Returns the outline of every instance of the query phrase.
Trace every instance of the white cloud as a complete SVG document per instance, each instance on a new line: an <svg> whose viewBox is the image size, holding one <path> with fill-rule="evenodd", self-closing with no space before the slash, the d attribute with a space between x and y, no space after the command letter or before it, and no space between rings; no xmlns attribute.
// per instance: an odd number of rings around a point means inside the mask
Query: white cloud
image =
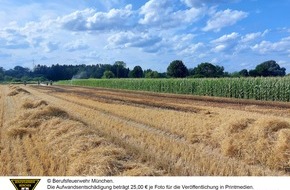
<svg viewBox="0 0 290 190"><path fill-rule="evenodd" d="M0 22L0 26L1 28L4 23L3 27L8 26L5 24L12 22L16 22L20 25L22 26L29 22L33 22L46 21L52 18L55 18L64 14L67 14L73 10L76 10L71 8L72 4L71 1L67 1L64 3L62 3L58 1L53 0L49 1L21 1L11 0L4 3L1 2L0 21L4 21L5 22ZM80 5L79 8L81 7Z"/></svg>
<svg viewBox="0 0 290 190"><path fill-rule="evenodd" d="M235 46L239 45L238 44L238 38L240 38L240 35L238 33L234 32L233 33L224 35L217 39L211 41L212 45L213 43L213 48L211 50L216 53L223 52L228 52L226 53L233 52L235 50Z"/></svg>
<svg viewBox="0 0 290 190"><path fill-rule="evenodd" d="M260 32L256 32L258 33L253 33L247 34L243 37L241 41L246 43L249 42L256 40L256 39L261 37L262 35L262 33Z"/></svg>
<svg viewBox="0 0 290 190"><path fill-rule="evenodd" d="M134 24L130 19L130 18L133 14L132 9L132 4L128 5L123 9L112 9L107 13L98 12L93 15L93 16L88 18L87 20L87 24L86 25L89 30L107 30L105 29L111 30L109 29L127 28L133 26Z"/></svg>
<svg viewBox="0 0 290 190"><path fill-rule="evenodd" d="M190 45L192 45L194 37L196 37L192 34L184 34L180 35L175 35L174 37L170 38L169 37L168 46L173 46L174 49L178 51L183 51L185 49L189 48Z"/></svg>
<svg viewBox="0 0 290 190"><path fill-rule="evenodd" d="M69 30L78 31L86 30L87 18L93 16L95 12L95 10L91 9L87 9L80 11L76 11L59 19L59 21L64 28Z"/></svg>
<svg viewBox="0 0 290 190"><path fill-rule="evenodd" d="M210 42L214 43L224 43L229 41L236 40L240 35L238 33L234 32L233 33L224 35L219 38Z"/></svg>
<svg viewBox="0 0 290 190"><path fill-rule="evenodd" d="M262 40L269 31L270 30L264 30L266 31L262 32L249 33L242 36L240 36L232 43L235 43L235 48L234 46L235 53L248 53L252 52L253 47L252 49L253 44L258 43Z"/></svg>
<svg viewBox="0 0 290 190"><path fill-rule="evenodd" d="M240 0L181 0L183 3L189 7L197 7L204 6L210 4L228 3L236 2Z"/></svg>
<svg viewBox="0 0 290 190"><path fill-rule="evenodd" d="M74 31L97 30L110 30L114 29L119 30L126 28L131 27L135 24L134 23L131 18L133 15L132 9L132 5L128 5L123 9L112 9L108 12L96 12L96 10L92 9L86 9L82 11L76 11L59 19L59 21L64 28L70 30Z"/></svg>
<svg viewBox="0 0 290 190"><path fill-rule="evenodd" d="M204 48L207 47L203 44L205 43L199 42L198 43L192 44L185 48L177 54L180 54L186 56L195 56L198 52L201 53L197 56L204 54L201 52L204 52Z"/></svg>
<svg viewBox="0 0 290 190"><path fill-rule="evenodd" d="M144 18L141 18L139 21L140 24L144 24L144 25L148 24L153 25L158 25L165 21L165 22L169 22L167 21L172 20L167 16L170 15L173 11L173 5L174 1L170 0L149 0L146 4L141 7L140 12L141 15L144 15Z"/></svg>
<svg viewBox="0 0 290 190"><path fill-rule="evenodd" d="M56 24L55 25L56 22L52 20L45 20L47 21L33 22L29 22L23 27L18 27L21 33L22 34L26 36L26 39L29 43L31 47L35 48L40 47L40 44L46 40L50 40L49 39L58 35L57 33L58 31Z"/></svg>
<svg viewBox="0 0 290 190"><path fill-rule="evenodd" d="M50 53L59 49L59 43L58 42L54 42L48 41L50 42L46 42L42 44L43 47L45 52L48 53Z"/></svg>
<svg viewBox="0 0 290 190"><path fill-rule="evenodd" d="M177 24L179 21L179 25L181 23L190 23L198 21L201 18L205 15L206 9L204 8L197 8L191 7L193 8L182 11L179 11L175 12L173 16L175 16L176 22Z"/></svg>
<svg viewBox="0 0 290 190"><path fill-rule="evenodd" d="M233 55L243 53L248 53L252 52L253 49L258 49L258 47L264 47L260 50L265 52L265 47L269 47L270 46L265 43L259 44L254 44L261 42L261 39L265 37L265 36L269 31L270 30L266 30L263 32L250 33L243 35L242 35L236 32L233 32L229 34L226 34L214 40L210 41L211 42L211 46L210 47L212 52L217 53L221 53L229 55Z"/></svg>
<svg viewBox="0 0 290 190"><path fill-rule="evenodd" d="M182 24L191 24L195 22L201 18L205 13L205 8L195 8L193 7L189 9L179 10L175 10L173 9L177 6L174 4L179 3L175 0L149 0L146 4L141 7L140 11L140 15L143 15L143 18L139 19L139 24L148 26L153 27L159 27L163 28L178 27L182 26Z"/></svg>
<svg viewBox="0 0 290 190"><path fill-rule="evenodd" d="M263 32L259 32L246 34L246 35L242 37L241 42L248 43L248 42L252 42L256 40L265 36L269 31L270 30L266 30Z"/></svg>
<svg viewBox="0 0 290 190"><path fill-rule="evenodd" d="M222 44L216 46L211 50L216 53L225 51L228 47L226 46L228 45Z"/></svg>
<svg viewBox="0 0 290 190"><path fill-rule="evenodd" d="M219 11L213 14L210 20L207 21L207 25L203 28L203 31L210 31L212 30L217 32L221 30L222 28L233 25L239 21L247 17L248 15L248 13L241 11L227 9L223 11Z"/></svg>
<svg viewBox="0 0 290 190"><path fill-rule="evenodd" d="M8 49L24 49L29 48L29 44L27 40L26 41L26 36L22 34L21 33L18 28L5 28L1 30L0 31L0 47Z"/></svg>
<svg viewBox="0 0 290 190"><path fill-rule="evenodd" d="M191 34L181 34L170 37L170 36L167 37L166 44L164 44L164 49L167 49L168 52L173 51L180 55L191 55L196 52L197 48L200 44L198 46L194 41L195 35Z"/></svg>
<svg viewBox="0 0 290 190"><path fill-rule="evenodd" d="M129 48L138 48L145 52L152 53L175 53L179 55L189 56L193 56L195 53L203 51L205 46L202 42L192 42L196 35L190 34L182 34L176 35L168 33L163 33L161 38L159 35L148 33L121 32L108 37L109 45L105 48L109 49L114 48L120 49Z"/></svg>
<svg viewBox="0 0 290 190"><path fill-rule="evenodd" d="M72 52L74 51L85 50L89 48L89 46L84 42L80 40L76 40L78 41L71 42L64 45L64 48L68 51Z"/></svg>
<svg viewBox="0 0 290 190"><path fill-rule="evenodd" d="M50 52L50 48L51 49L49 45L44 45L52 38L59 37L59 34L56 26L55 25L56 22L52 20L46 20L48 21L30 22L26 23L24 26L20 26L15 22L10 23L10 26L3 29L0 29L0 40L1 44L0 46L5 49L20 49L24 50L25 49L32 48L34 49L39 47L45 49L45 51Z"/></svg>
<svg viewBox="0 0 290 190"><path fill-rule="evenodd" d="M142 48L142 50L151 52L153 47L162 40L162 38L156 35L152 35L147 33L142 33L124 32L121 32L114 34L108 38L109 45L105 48L122 48L133 47Z"/></svg>
<svg viewBox="0 0 290 190"><path fill-rule="evenodd" d="M290 48L290 37L285 37L287 38L282 38L281 40L276 42L264 41L261 42L252 46L252 50L253 50L259 53L260 54L273 54L271 53L279 54L290 55L289 46Z"/></svg>

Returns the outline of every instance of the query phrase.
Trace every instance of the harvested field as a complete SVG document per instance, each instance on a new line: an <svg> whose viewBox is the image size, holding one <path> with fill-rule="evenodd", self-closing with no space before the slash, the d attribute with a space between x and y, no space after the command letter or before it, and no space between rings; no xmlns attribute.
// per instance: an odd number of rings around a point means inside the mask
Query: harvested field
<svg viewBox="0 0 290 190"><path fill-rule="evenodd" d="M0 130L0 169L1 175L97 175L110 176L114 175L137 176L157 175L186 176L274 176L289 175L290 161L290 103L264 102L203 97L180 95L161 94L92 88L57 86L0 86L1 90L0 98L1 104L0 113L1 117Z"/></svg>

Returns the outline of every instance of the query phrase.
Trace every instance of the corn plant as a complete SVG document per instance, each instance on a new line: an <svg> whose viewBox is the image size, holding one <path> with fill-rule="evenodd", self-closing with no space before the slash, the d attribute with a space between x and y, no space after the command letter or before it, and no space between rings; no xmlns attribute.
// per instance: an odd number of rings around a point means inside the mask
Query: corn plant
<svg viewBox="0 0 290 190"><path fill-rule="evenodd" d="M250 99L270 101L290 101L290 78L286 77L266 78L217 78L213 79L209 78L199 79L82 79L74 80L60 81L56 84L67 85L73 85L97 87L108 88L122 89L144 91L148 91L162 93L189 94L203 96L210 96L234 98L245 99Z"/></svg>

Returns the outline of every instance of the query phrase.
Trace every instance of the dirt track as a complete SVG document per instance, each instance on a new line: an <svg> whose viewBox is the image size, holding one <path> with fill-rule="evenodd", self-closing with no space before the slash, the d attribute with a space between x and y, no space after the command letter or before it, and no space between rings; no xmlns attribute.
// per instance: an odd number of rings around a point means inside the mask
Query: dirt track
<svg viewBox="0 0 290 190"><path fill-rule="evenodd" d="M114 90L74 87L52 86L22 86L23 92L13 96L7 96L12 89L4 86L1 96L2 106L1 144L1 160L9 164L9 160L4 158L3 152L7 152L13 157L24 157L20 160L15 160L10 166L4 174L2 170L2 175L10 175L12 170L18 174L35 175L28 157L32 154L37 158L41 157L38 149L34 151L29 148L35 139L30 137L37 132L38 135L48 133L44 127L51 127L51 123L44 126L40 124L35 124L34 131L25 133L21 138L17 136L10 144L5 144L2 139L10 137L3 137L9 127L8 123L20 114L24 114L28 111L23 109L23 98L33 102L45 101L46 106L52 106L62 114L49 117L52 123L57 117L59 126L70 130L69 126L77 124L79 130L89 130L80 143L84 143L86 138L90 134L95 134L108 144L122 151L113 159L115 163L110 165L110 172L97 172L83 170L69 172L72 164L79 167L83 166L81 160L77 161L77 157L72 158L69 148L61 150L68 153L65 159L60 159L59 163L64 163L63 172L51 170L50 165L40 164L35 171L44 170L41 175L56 175L52 172L60 172L58 175L87 175L89 171L91 175L238 175L287 175L287 170L290 165L290 149L289 145L290 137L290 103L274 103L202 97L197 97L178 95L160 94ZM82 155L92 168L98 168L97 164L106 165L107 161L101 163L89 161L93 156ZM42 105L34 107L37 114L43 109ZM46 157L56 161L53 155L48 154ZM23 173L16 171L25 168ZM21 144L27 147L21 148ZM51 151L57 151L53 147ZM94 140L89 137L88 141ZM24 143L23 139L29 140ZM91 151L92 147L86 150ZM17 142L17 146L12 145Z"/></svg>
<svg viewBox="0 0 290 190"><path fill-rule="evenodd" d="M246 111L262 113L267 115L288 116L290 117L290 103L248 100L236 99L225 98L211 97L207 97L184 95L168 94L164 94L145 92L138 92L132 91L111 89L95 88L72 87L70 86L50 86L48 87L44 86L39 87L43 90L49 90L50 93L53 94L53 92L60 93L68 93L80 96L85 97L99 101L110 103L118 103L137 106L142 107L153 107L183 111L196 112L200 111L198 107L210 107L225 108Z"/></svg>

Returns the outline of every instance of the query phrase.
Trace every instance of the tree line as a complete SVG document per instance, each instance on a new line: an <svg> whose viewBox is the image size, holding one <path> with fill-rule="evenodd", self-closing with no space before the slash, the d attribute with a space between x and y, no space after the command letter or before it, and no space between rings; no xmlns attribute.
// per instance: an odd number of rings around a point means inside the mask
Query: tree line
<svg viewBox="0 0 290 190"><path fill-rule="evenodd" d="M181 60L173 60L167 68L167 72L161 73L151 70L152 69L143 70L141 66L136 66L131 70L126 67L126 63L122 61L116 61L113 65L107 64L85 65L60 65L58 64L50 66L42 65L36 65L32 70L19 66L17 66L12 69L6 70L0 67L0 81L14 82L31 81L44 81L49 80L53 81L64 80L68 80L76 78L80 79L95 78L182 78L186 77L199 78L207 78L230 77L256 77L261 76L265 77L270 76L285 76L286 72L285 68L281 67L273 60L266 61L256 66L256 68L252 70L242 69L241 71L230 73L223 71L225 67L206 62L200 64L193 68L188 69Z"/></svg>

